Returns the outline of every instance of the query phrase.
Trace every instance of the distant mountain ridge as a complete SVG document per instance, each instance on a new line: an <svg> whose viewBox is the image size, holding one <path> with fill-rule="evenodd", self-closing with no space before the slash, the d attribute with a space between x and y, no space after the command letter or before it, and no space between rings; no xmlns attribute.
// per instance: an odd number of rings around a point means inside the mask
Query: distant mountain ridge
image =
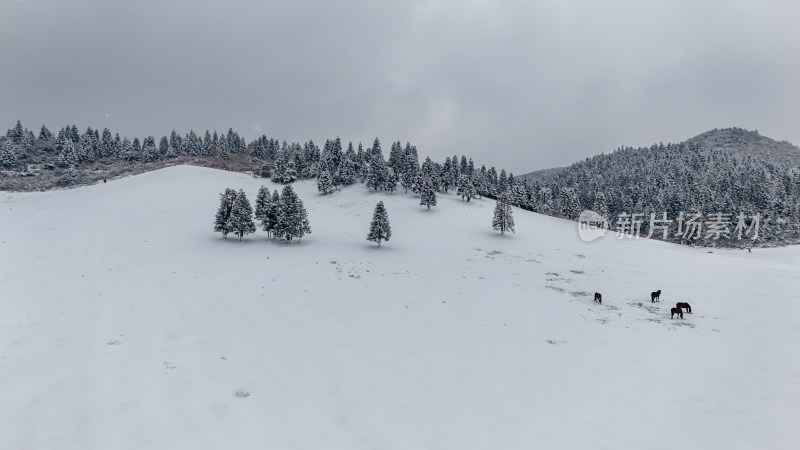
<svg viewBox="0 0 800 450"><path fill-rule="evenodd" d="M796 167L800 167L800 147L784 140L778 141L762 135L756 130L751 130L736 127L713 129L683 141L687 144L697 144L704 149L716 149L726 151L735 154L744 155L763 156L777 163ZM522 179L542 179L553 176L567 169L569 167L557 167L553 168L542 169L519 175Z"/></svg>

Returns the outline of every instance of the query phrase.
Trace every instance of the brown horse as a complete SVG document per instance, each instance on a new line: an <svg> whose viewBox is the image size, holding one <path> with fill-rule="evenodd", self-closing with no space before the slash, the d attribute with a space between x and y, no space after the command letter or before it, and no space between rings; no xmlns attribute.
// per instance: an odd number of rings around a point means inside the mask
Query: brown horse
<svg viewBox="0 0 800 450"><path fill-rule="evenodd" d="M594 297L594 301L597 303L602 304L602 296L600 293L596 292L595 291Z"/></svg>
<svg viewBox="0 0 800 450"><path fill-rule="evenodd" d="M683 313L681 308L675 307L676 308L671 308L671 319L674 318L674 317L677 313L682 320L683 318Z"/></svg>
<svg viewBox="0 0 800 450"><path fill-rule="evenodd" d="M676 307L679 308L686 309L688 313L692 313L691 307L688 303L684 302L678 302L677 304L676 302Z"/></svg>
<svg viewBox="0 0 800 450"><path fill-rule="evenodd" d="M657 290L659 291L652 292L651 295L651 302L660 301L660 298L661 290Z"/></svg>

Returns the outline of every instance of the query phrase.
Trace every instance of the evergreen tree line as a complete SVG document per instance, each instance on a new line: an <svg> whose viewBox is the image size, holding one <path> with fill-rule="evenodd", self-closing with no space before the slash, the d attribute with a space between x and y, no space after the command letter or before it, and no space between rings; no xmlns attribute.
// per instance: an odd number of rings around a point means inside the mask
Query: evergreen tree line
<svg viewBox="0 0 800 450"><path fill-rule="evenodd" d="M192 131L183 136L175 132L161 138L158 145L153 137L131 141L105 129L101 132L90 128L81 134L75 125L66 126L54 135L44 125L37 138L18 122L7 134L0 149L0 165L7 169L20 166L27 149L35 145L45 148L55 164L66 169L65 177L82 163L104 158L145 161L182 155L224 159L233 154L241 154L251 158L257 174L283 185L302 179L316 179L319 192L328 196L344 186L360 183L370 190L391 193L401 189L414 194L427 209L437 205L437 195L455 191L465 202L482 197L497 199L504 195L510 205L545 214L575 220L583 209L593 209L613 220L622 213L643 215L642 232L647 234L650 214L666 214L674 220L680 212L760 214L760 241L765 242L800 236L800 174L797 169L774 163L765 158L739 155L687 143L661 144L640 148L626 147L579 162L553 176L539 180L518 179L511 173L482 165L478 168L470 157L453 155L440 164L427 156L421 164L416 147L410 143L392 142L387 159L378 138L368 147L350 142L345 147L339 138L327 139L321 149L311 140L303 144L292 143L262 136L248 143L233 130L221 134L206 132L202 138ZM677 231L677 221L671 225Z"/></svg>

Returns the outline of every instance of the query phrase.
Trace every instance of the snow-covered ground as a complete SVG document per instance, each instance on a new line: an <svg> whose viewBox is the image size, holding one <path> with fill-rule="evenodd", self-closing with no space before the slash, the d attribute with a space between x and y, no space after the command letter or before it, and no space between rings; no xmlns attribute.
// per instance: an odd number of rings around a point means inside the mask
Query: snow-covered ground
<svg viewBox="0 0 800 450"><path fill-rule="evenodd" d="M516 235L501 236L490 229L494 201L478 199L465 205L454 194L439 196L439 206L427 212L411 195L371 193L356 185L330 196L318 196L314 182L295 183L308 211L313 234L291 244L267 239L262 230L240 242L211 231L219 193L227 187L244 188L252 202L262 181L240 174L183 166L69 191L0 195L0 449L401 449L794 449L800 444L800 247L744 251L694 249L653 241L618 241L612 236L589 244L578 240L575 224L515 209ZM385 201L394 233L380 249L365 239L376 201ZM668 310L677 300L690 302L695 313L671 321ZM661 303L650 304L649 293L662 288ZM604 305L593 304L591 294L602 292Z"/></svg>

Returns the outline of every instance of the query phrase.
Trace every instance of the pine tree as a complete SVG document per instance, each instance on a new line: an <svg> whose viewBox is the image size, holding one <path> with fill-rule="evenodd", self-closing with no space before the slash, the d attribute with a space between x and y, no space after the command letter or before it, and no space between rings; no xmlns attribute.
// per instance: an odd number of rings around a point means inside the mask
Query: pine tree
<svg viewBox="0 0 800 450"><path fill-rule="evenodd" d="M57 160L57 164L61 167L68 167L75 166L78 162L78 155L76 151L75 146L71 139L64 139L60 144L61 150Z"/></svg>
<svg viewBox="0 0 800 450"><path fill-rule="evenodd" d="M431 177L426 176L422 176L419 188L420 192L420 205L426 206L429 211L431 206L436 206L437 202L436 197L436 191Z"/></svg>
<svg viewBox="0 0 800 450"><path fill-rule="evenodd" d="M53 138L53 133L44 125L42 125L39 135L38 139L41 140L49 140Z"/></svg>
<svg viewBox="0 0 800 450"><path fill-rule="evenodd" d="M13 143L17 144L21 143L22 140L25 134L22 126L20 121L18 120L16 123L15 127L9 130L6 135Z"/></svg>
<svg viewBox="0 0 800 450"><path fill-rule="evenodd" d="M568 188L561 191L561 204L562 214L568 219L573 220L577 219L581 211L581 204L574 189Z"/></svg>
<svg viewBox="0 0 800 450"><path fill-rule="evenodd" d="M451 157L447 157L442 167L441 173L439 174L440 184L444 191L444 194L448 192L449 188L453 186L451 174L452 174L452 162L450 158Z"/></svg>
<svg viewBox="0 0 800 450"><path fill-rule="evenodd" d="M372 221L370 225L370 229L367 238L368 241L376 242L380 248L381 240L389 241L391 234L391 229L389 221L388 214L382 201L379 201L375 208Z"/></svg>
<svg viewBox="0 0 800 450"><path fill-rule="evenodd" d="M237 193L234 189L227 188L224 192L220 194L220 205L215 217L214 230L216 232L222 232L224 238L228 236L226 235L232 231L229 227L229 219L233 208L237 198Z"/></svg>
<svg viewBox="0 0 800 450"><path fill-rule="evenodd" d="M294 191L291 185L287 185L283 190L280 196L278 211L278 218L275 233L278 237L284 238L290 241L294 238L300 238L304 235L311 232L307 214L302 202Z"/></svg>
<svg viewBox="0 0 800 450"><path fill-rule="evenodd" d="M295 162L291 150L287 147L280 150L275 161L275 165L272 176L272 181L284 184L291 183L297 179L297 174Z"/></svg>
<svg viewBox="0 0 800 450"><path fill-rule="evenodd" d="M514 232L514 224L512 208L508 200L508 196L504 193L498 196L496 206L494 212L493 222L492 223L493 229L499 230L503 236L506 231Z"/></svg>
<svg viewBox="0 0 800 450"><path fill-rule="evenodd" d="M351 151L352 149L352 145L345 155L337 175L337 184L345 185L352 185L356 180L358 171L357 164L355 160L355 153Z"/></svg>
<svg viewBox="0 0 800 450"><path fill-rule="evenodd" d="M181 154L184 151L183 146L183 140L179 134L173 129L171 132L169 139L169 146L173 148L175 155Z"/></svg>
<svg viewBox="0 0 800 450"><path fill-rule="evenodd" d="M604 194L601 192L597 192L595 198L593 209L593 211L600 215L600 216L604 218L608 218L608 208L606 200Z"/></svg>
<svg viewBox="0 0 800 450"><path fill-rule="evenodd" d="M259 190L257 196L255 204L256 205L254 217L261 222L262 225L265 225L267 218L268 209L271 197L268 187L262 185Z"/></svg>
<svg viewBox="0 0 800 450"><path fill-rule="evenodd" d="M266 163L263 163L261 167L259 172L259 176L263 178L267 178L269 179L271 177L272 169L270 164Z"/></svg>
<svg viewBox="0 0 800 450"><path fill-rule="evenodd" d="M376 137L372 152L368 155L369 163L367 167L366 186L368 189L379 190L384 188L388 175L388 169L382 155L380 148L380 144Z"/></svg>
<svg viewBox="0 0 800 450"><path fill-rule="evenodd" d="M240 189L237 194L226 225L227 229L239 236L240 242L245 234L250 234L256 231L253 219L253 209L244 191Z"/></svg>
<svg viewBox="0 0 800 450"><path fill-rule="evenodd" d="M388 192L393 193L397 189L398 177L392 168L386 168L386 179L384 183L383 189Z"/></svg>
<svg viewBox="0 0 800 450"><path fill-rule="evenodd" d="M17 156L13 146L10 141L11 140L6 140L3 145L2 150L0 150L0 164L3 168L14 169L17 165Z"/></svg>
<svg viewBox="0 0 800 450"><path fill-rule="evenodd" d="M265 217L262 221L264 231L267 231L268 237L271 233L274 238L275 236L275 232L278 222L280 202L280 195L276 189L273 193L271 198L267 204L266 208Z"/></svg>
<svg viewBox="0 0 800 450"><path fill-rule="evenodd" d="M162 155L166 155L169 148L169 141L167 137L163 135L159 142L158 148L158 152Z"/></svg>
<svg viewBox="0 0 800 450"><path fill-rule="evenodd" d="M468 202L476 196L475 187L469 175L465 174L461 174L459 178L458 186L457 190L457 194L461 196L464 201Z"/></svg>
<svg viewBox="0 0 800 450"><path fill-rule="evenodd" d="M414 187L419 170L419 163L416 148L407 143L405 147L403 157L405 161L403 164L404 171L400 174L401 183L407 193L409 189L416 193Z"/></svg>
<svg viewBox="0 0 800 450"><path fill-rule="evenodd" d="M500 193L504 192L508 189L509 185L508 178L505 170L503 168L500 173L497 185L497 192Z"/></svg>
<svg viewBox="0 0 800 450"><path fill-rule="evenodd" d="M319 192L323 195L330 193L334 190L333 181L332 177L330 173L327 169L323 169L320 173L317 180L317 187Z"/></svg>

